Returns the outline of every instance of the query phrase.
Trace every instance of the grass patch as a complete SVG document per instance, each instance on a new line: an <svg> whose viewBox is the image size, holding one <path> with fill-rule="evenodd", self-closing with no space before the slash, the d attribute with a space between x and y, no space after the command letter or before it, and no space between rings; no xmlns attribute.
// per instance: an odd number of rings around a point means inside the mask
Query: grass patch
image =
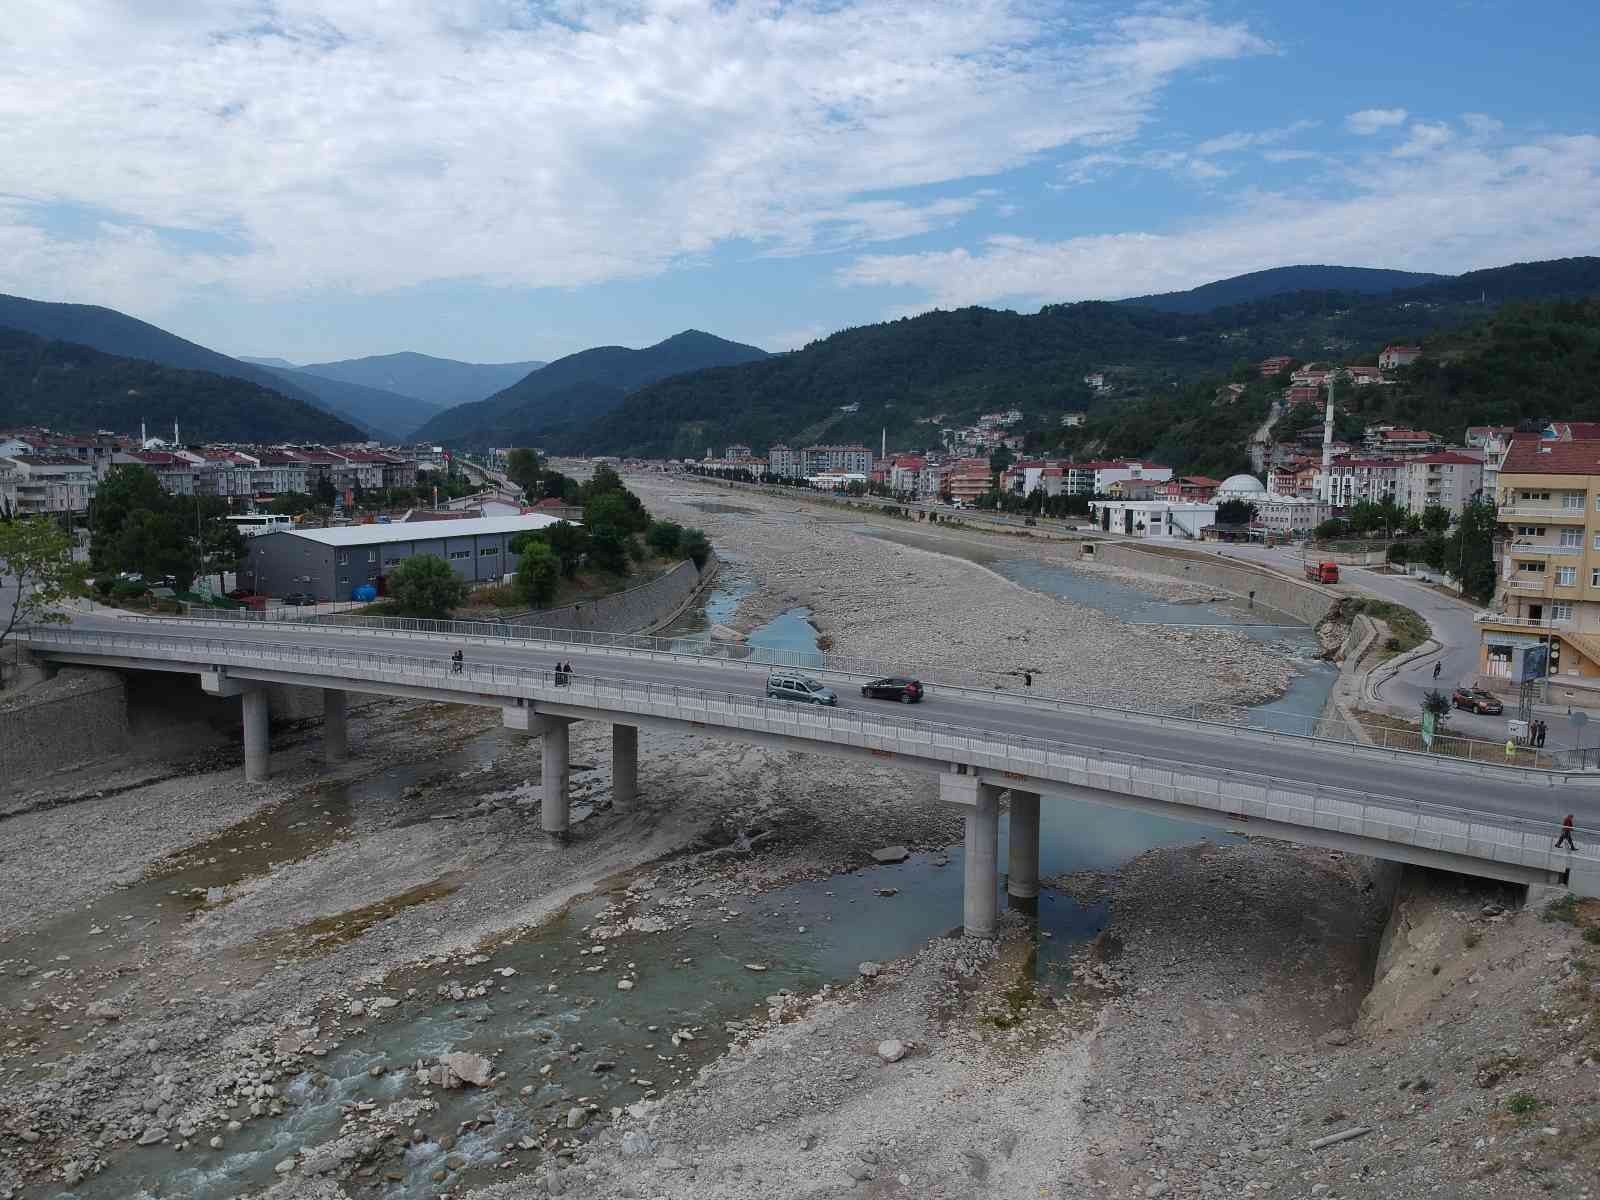
<svg viewBox="0 0 1600 1200"><path fill-rule="evenodd" d="M1561 922L1577 926L1579 899L1574 895L1569 893L1547 903L1542 914L1542 919L1547 922Z"/></svg>
<svg viewBox="0 0 1600 1200"><path fill-rule="evenodd" d="M1422 616L1409 607L1388 601L1369 597L1347 598L1339 600L1336 610L1342 620L1348 622L1360 615L1383 621L1390 629L1392 636L1385 648L1394 653L1403 653L1416 647L1431 637L1431 628Z"/></svg>
<svg viewBox="0 0 1600 1200"><path fill-rule="evenodd" d="M1509 1097L1506 1102L1507 1111L1514 1115L1521 1116L1531 1115L1544 1107L1544 1103L1531 1093L1525 1092L1518 1092Z"/></svg>

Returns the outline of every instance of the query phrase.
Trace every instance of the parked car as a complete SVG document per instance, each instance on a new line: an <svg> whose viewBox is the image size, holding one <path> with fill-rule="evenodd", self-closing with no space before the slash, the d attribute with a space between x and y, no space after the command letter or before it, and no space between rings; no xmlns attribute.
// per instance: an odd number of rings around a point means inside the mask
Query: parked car
<svg viewBox="0 0 1600 1200"><path fill-rule="evenodd" d="M769 674L766 691L767 697L831 706L837 705L837 695L830 689L813 679L797 673L775 671Z"/></svg>
<svg viewBox="0 0 1600 1200"><path fill-rule="evenodd" d="M1478 714L1499 715L1504 711L1502 702L1486 690L1472 688L1458 688L1453 692L1452 703L1454 708L1467 710Z"/></svg>
<svg viewBox="0 0 1600 1200"><path fill-rule="evenodd" d="M870 681L861 687L861 693L864 698L874 698L898 700L904 703L917 703L923 698L924 692L923 686L918 679L903 677L885 677Z"/></svg>
<svg viewBox="0 0 1600 1200"><path fill-rule="evenodd" d="M315 606L318 602L316 597L310 593L300 592L293 592L282 596L282 603L286 606Z"/></svg>

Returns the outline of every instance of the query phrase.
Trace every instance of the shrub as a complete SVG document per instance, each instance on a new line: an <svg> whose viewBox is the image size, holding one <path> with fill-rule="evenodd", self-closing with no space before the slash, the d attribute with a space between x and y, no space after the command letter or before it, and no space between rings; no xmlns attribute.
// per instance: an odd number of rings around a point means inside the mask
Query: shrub
<svg viewBox="0 0 1600 1200"><path fill-rule="evenodd" d="M1542 919L1547 922L1561 922L1576 925L1577 921L1578 898L1574 895L1570 893L1550 901L1543 910Z"/></svg>
<svg viewBox="0 0 1600 1200"><path fill-rule="evenodd" d="M664 558L670 558L679 553L681 540L684 530L678 523L667 521L656 521L651 523L646 536L646 542L657 554Z"/></svg>
<svg viewBox="0 0 1600 1200"><path fill-rule="evenodd" d="M94 581L94 589L97 594L103 597L111 596L116 582L112 577L103 577Z"/></svg>
<svg viewBox="0 0 1600 1200"><path fill-rule="evenodd" d="M1531 1093L1525 1092L1519 1092L1508 1097L1506 1104L1507 1110L1516 1115L1526 1115L1534 1113L1543 1106L1543 1102Z"/></svg>
<svg viewBox="0 0 1600 1200"><path fill-rule="evenodd" d="M697 569L703 568L711 553L711 545L704 532L698 529L684 529L680 544L680 552L693 561Z"/></svg>
<svg viewBox="0 0 1600 1200"><path fill-rule="evenodd" d="M1585 942L1592 944L1600 944L1600 926L1586 928L1583 933L1583 938Z"/></svg>
<svg viewBox="0 0 1600 1200"><path fill-rule="evenodd" d="M141 581L118 580L113 586L111 594L118 599L134 599L144 595L149 591L148 586Z"/></svg>
<svg viewBox="0 0 1600 1200"><path fill-rule="evenodd" d="M522 601L531 605L547 605L554 597L558 588L561 563L555 552L547 543L540 541L529 544L521 556L515 578L515 588Z"/></svg>

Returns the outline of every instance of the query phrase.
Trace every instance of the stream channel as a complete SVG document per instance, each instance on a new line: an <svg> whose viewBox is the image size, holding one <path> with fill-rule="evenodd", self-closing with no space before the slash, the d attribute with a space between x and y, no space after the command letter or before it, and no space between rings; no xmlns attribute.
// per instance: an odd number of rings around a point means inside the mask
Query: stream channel
<svg viewBox="0 0 1600 1200"><path fill-rule="evenodd" d="M849 982L862 961L894 959L959 926L964 854L961 845L912 853L905 861L748 894L718 880L679 880L671 862L650 867L568 906L556 919L471 957L391 974L381 991L402 1000L381 1018L344 1019L325 1056L298 1076L278 1080L286 1115L246 1121L221 1150L205 1149L206 1129L182 1152L168 1145L120 1151L109 1169L70 1190L45 1190L55 1200L125 1200L133 1196L212 1200L258 1193L273 1184L275 1164L338 1136L351 1110L421 1097L409 1067L453 1050L489 1054L507 1078L486 1089L428 1090L439 1111L407 1121L428 1134L343 1184L351 1196L420 1200L534 1169L549 1137L585 1137L558 1128L573 1107L604 1116L685 1082L725 1049L738 1023L763 1014L769 997ZM335 837L355 803L446 774L476 770L508 745L503 732L494 729L451 755L323 789L191 850L171 874L135 885L20 944L0 945L0 959L48 962L63 948L88 953L85 921L114 956L160 953L151 933L184 919L200 904L188 892L229 883L265 867L259 845L276 861L291 856L280 838ZM1252 721L1267 727L1320 711L1337 671L1314 658L1318 646L1309 628L1227 607L1172 603L1092 574L961 543L863 527L858 532L974 560L1025 586L1137 622L1233 626L1280 647L1297 669L1287 694L1252 711ZM1072 953L1106 924L1110 907L1104 899L1075 899L1048 881L1078 872L1111 872L1151 848L1234 839L1186 822L1091 805L1042 807L1038 977L1064 987ZM711 624L728 624L752 586L731 562L701 608L667 633L690 642L704 640ZM816 651L816 633L806 609L793 609L750 633L752 650Z"/></svg>

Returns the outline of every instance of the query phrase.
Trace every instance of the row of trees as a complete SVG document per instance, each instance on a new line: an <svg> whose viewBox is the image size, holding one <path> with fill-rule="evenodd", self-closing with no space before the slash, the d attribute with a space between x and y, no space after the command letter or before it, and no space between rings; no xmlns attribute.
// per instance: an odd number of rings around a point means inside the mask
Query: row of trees
<svg viewBox="0 0 1600 1200"><path fill-rule="evenodd" d="M118 573L133 573L150 580L172 577L178 590L188 590L200 575L218 574L236 570L245 552L244 538L226 518L230 507L224 498L174 496L165 491L155 474L144 467L126 467L113 471L97 489L90 511L90 568L105 580Z"/></svg>

